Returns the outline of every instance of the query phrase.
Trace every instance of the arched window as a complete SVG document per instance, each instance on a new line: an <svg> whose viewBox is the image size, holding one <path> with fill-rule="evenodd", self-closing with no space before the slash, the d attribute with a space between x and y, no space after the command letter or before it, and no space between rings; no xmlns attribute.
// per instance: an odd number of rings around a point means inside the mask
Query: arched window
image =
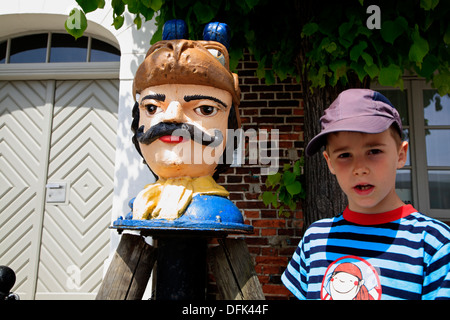
<svg viewBox="0 0 450 320"><path fill-rule="evenodd" d="M12 64L17 63L47 63L70 62L116 62L120 60L120 51L113 45L90 36L84 36L75 40L71 35L63 33L52 33L43 33L10 38L0 43L0 63Z"/></svg>

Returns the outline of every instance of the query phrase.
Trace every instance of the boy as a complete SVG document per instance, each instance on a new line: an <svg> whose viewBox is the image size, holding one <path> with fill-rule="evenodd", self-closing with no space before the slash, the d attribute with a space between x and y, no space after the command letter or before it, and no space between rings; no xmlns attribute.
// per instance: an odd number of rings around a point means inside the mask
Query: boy
<svg viewBox="0 0 450 320"><path fill-rule="evenodd" d="M406 162L408 143L402 140L402 124L398 113L386 97L375 91L364 89L350 89L341 93L325 112L321 119L322 131L310 141L305 152L309 157L325 146L323 155L331 172L348 198L348 207L339 216L314 222L307 230L282 277L284 285L299 299L345 300L411 299L417 300L450 299L450 228L445 224L421 214L410 205L405 205L395 192L395 182L396 170L403 167Z"/></svg>

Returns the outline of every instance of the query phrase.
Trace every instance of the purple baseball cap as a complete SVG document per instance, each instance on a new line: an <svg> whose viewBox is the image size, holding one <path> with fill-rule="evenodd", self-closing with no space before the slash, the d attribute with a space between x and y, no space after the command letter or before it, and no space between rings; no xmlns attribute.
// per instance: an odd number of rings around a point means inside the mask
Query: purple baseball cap
<svg viewBox="0 0 450 320"><path fill-rule="evenodd" d="M402 124L399 114L392 104L385 96L378 92L367 89L349 89L340 93L336 100L325 110L324 115L320 118L321 128L321 132L312 139L308 144L306 148L306 155L311 156L320 150L321 147L326 145L326 135L333 132L346 131L359 132L373 134L380 133L386 130L394 123L400 135L402 138Z"/></svg>

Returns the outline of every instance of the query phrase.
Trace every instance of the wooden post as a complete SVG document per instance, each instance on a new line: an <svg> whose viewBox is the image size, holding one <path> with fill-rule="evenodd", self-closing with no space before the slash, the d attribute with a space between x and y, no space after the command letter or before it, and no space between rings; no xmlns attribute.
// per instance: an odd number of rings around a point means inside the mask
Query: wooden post
<svg viewBox="0 0 450 320"><path fill-rule="evenodd" d="M220 245L210 249L208 255L208 259L220 293L223 300L265 300L261 285L254 269L254 262L248 251L245 241L241 239L219 239Z"/></svg>
<svg viewBox="0 0 450 320"><path fill-rule="evenodd" d="M188 300L201 301L206 299L207 261L206 255L207 253L207 239L203 237L181 237L167 236L157 238L158 255L156 273L156 300Z"/></svg>
<svg viewBox="0 0 450 320"><path fill-rule="evenodd" d="M142 298L152 271L156 258L156 249L146 243L141 236L130 234L123 234L118 247L116 251L95 300L138 300Z"/></svg>

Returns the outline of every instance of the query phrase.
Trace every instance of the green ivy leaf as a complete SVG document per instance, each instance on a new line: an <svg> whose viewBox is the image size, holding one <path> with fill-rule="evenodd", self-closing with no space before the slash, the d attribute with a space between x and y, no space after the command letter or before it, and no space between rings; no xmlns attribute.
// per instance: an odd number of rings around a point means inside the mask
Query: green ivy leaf
<svg viewBox="0 0 450 320"><path fill-rule="evenodd" d="M300 176L301 174L301 165L300 160L298 160L294 163L293 172L296 176Z"/></svg>
<svg viewBox="0 0 450 320"><path fill-rule="evenodd" d="M330 64L330 68L334 73L335 81L339 80L339 78L340 78L346 74L347 70L347 62L344 60L338 60L331 63Z"/></svg>
<svg viewBox="0 0 450 320"><path fill-rule="evenodd" d="M443 96L447 94L450 94L450 72L446 71L448 72L440 72L433 77L433 85L436 89L437 87L438 93L442 96Z"/></svg>
<svg viewBox="0 0 450 320"><path fill-rule="evenodd" d="M296 177L294 173L290 171L285 171L282 178L284 185L288 186L289 185L295 182Z"/></svg>
<svg viewBox="0 0 450 320"><path fill-rule="evenodd" d="M263 203L267 206L273 202L274 198L275 198L276 201L276 196L275 194L271 192L265 191L262 196Z"/></svg>
<svg viewBox="0 0 450 320"><path fill-rule="evenodd" d="M447 27L447 29L444 35L443 39L445 44L448 44L446 45L450 44L450 23Z"/></svg>
<svg viewBox="0 0 450 320"><path fill-rule="evenodd" d="M273 70L269 69L267 70L265 70L264 79L265 77L265 83L268 85L270 85L275 83L275 78Z"/></svg>
<svg viewBox="0 0 450 320"><path fill-rule="evenodd" d="M288 205L291 211L294 211L295 210L297 206L295 202L294 201L290 201ZM291 216L290 215L290 214L288 211L287 214L284 215L287 217Z"/></svg>
<svg viewBox="0 0 450 320"><path fill-rule="evenodd" d="M103 0L76 0L77 4L78 3L85 13L88 13L94 11L98 8L103 8L105 4L105 1Z"/></svg>
<svg viewBox="0 0 450 320"><path fill-rule="evenodd" d="M150 43L152 45L161 40L162 40L162 29L163 25L160 25L155 32L152 37Z"/></svg>
<svg viewBox="0 0 450 320"><path fill-rule="evenodd" d="M319 27L320 26L316 23L308 23L304 25L302 29L301 36L302 38L306 36L310 36L314 34L314 33L318 31Z"/></svg>
<svg viewBox="0 0 450 320"><path fill-rule="evenodd" d="M113 25L114 26L116 30L121 29L119 28L123 25L124 21L124 16L115 16L113 20L112 26Z"/></svg>
<svg viewBox="0 0 450 320"><path fill-rule="evenodd" d="M361 56L365 62L366 65L368 66L372 66L373 64L373 59L371 55L365 52L363 52L362 51Z"/></svg>
<svg viewBox="0 0 450 320"><path fill-rule="evenodd" d="M76 8L73 8L69 14L69 16L66 20L64 25L67 32L71 35L76 39L80 38L83 34L87 27L87 20L84 12Z"/></svg>
<svg viewBox="0 0 450 320"><path fill-rule="evenodd" d="M354 70L357 74L360 81L362 82L367 74L368 73L364 70L364 66L355 62L353 62L350 64L350 68Z"/></svg>
<svg viewBox="0 0 450 320"><path fill-rule="evenodd" d="M211 7L212 6L207 5L200 2L196 2L193 7L193 10L197 18L198 23L201 24L207 23L211 21L215 16L215 13Z"/></svg>
<svg viewBox="0 0 450 320"><path fill-rule="evenodd" d="M289 213L285 213L284 210L284 206L282 206L284 205L280 206L279 212L279 216L283 216L288 217L291 215Z"/></svg>
<svg viewBox="0 0 450 320"><path fill-rule="evenodd" d="M338 29L339 35L339 42L347 49L352 45L354 40L356 36L356 34L353 29L353 21L348 21L350 22L345 22L340 25Z"/></svg>
<svg viewBox="0 0 450 320"><path fill-rule="evenodd" d="M113 9L113 13L117 16L118 16L122 15L125 9L125 4L121 1L123 0L112 0L111 3L111 5Z"/></svg>
<svg viewBox="0 0 450 320"><path fill-rule="evenodd" d="M432 10L436 7L439 2L439 0L421 0L420 3L420 7L428 11L431 10Z"/></svg>
<svg viewBox="0 0 450 320"><path fill-rule="evenodd" d="M390 21L386 21L382 24L380 32L383 39L385 41L391 44L393 44L395 40L399 36L403 33L404 29L400 28L396 21L392 21L388 20Z"/></svg>
<svg viewBox="0 0 450 320"><path fill-rule="evenodd" d="M272 175L268 175L266 181L266 186L268 187L272 187L279 183L281 179L281 173L278 172Z"/></svg>
<svg viewBox="0 0 450 320"><path fill-rule="evenodd" d="M427 40L426 40L420 36L419 29L418 25L416 25L415 30L412 34L412 37L413 43L409 51L409 52L408 56L411 61L416 62L416 65L420 67L424 57L426 56L429 51L429 46Z"/></svg>
<svg viewBox="0 0 450 320"><path fill-rule="evenodd" d="M420 69L418 66L415 70L418 74L418 75L427 79L431 79L430 78L433 74L439 67L439 62L437 58L433 55L432 54L428 54L424 59Z"/></svg>
<svg viewBox="0 0 450 320"><path fill-rule="evenodd" d="M294 182L288 185L286 185L286 188L290 195L291 194L293 196L300 193L302 190L302 186L300 182L298 181L294 181Z"/></svg>
<svg viewBox="0 0 450 320"><path fill-rule="evenodd" d="M358 44L353 47L350 51L350 59L353 61L357 61L361 55L364 50L368 47L368 45L366 41L360 41Z"/></svg>
<svg viewBox="0 0 450 320"><path fill-rule="evenodd" d="M134 24L135 23L138 30L140 29L142 24L142 20L139 14L137 14L134 20Z"/></svg>
<svg viewBox="0 0 450 320"><path fill-rule="evenodd" d="M389 66L385 68L381 68L378 79L380 84L382 85L389 86L396 86L402 74L402 71L400 67L394 64L390 64Z"/></svg>
<svg viewBox="0 0 450 320"><path fill-rule="evenodd" d="M155 10L155 12L160 10L164 2L163 0L151 0L149 6L154 12ZM146 1L142 0L143 3L149 1Z"/></svg>

